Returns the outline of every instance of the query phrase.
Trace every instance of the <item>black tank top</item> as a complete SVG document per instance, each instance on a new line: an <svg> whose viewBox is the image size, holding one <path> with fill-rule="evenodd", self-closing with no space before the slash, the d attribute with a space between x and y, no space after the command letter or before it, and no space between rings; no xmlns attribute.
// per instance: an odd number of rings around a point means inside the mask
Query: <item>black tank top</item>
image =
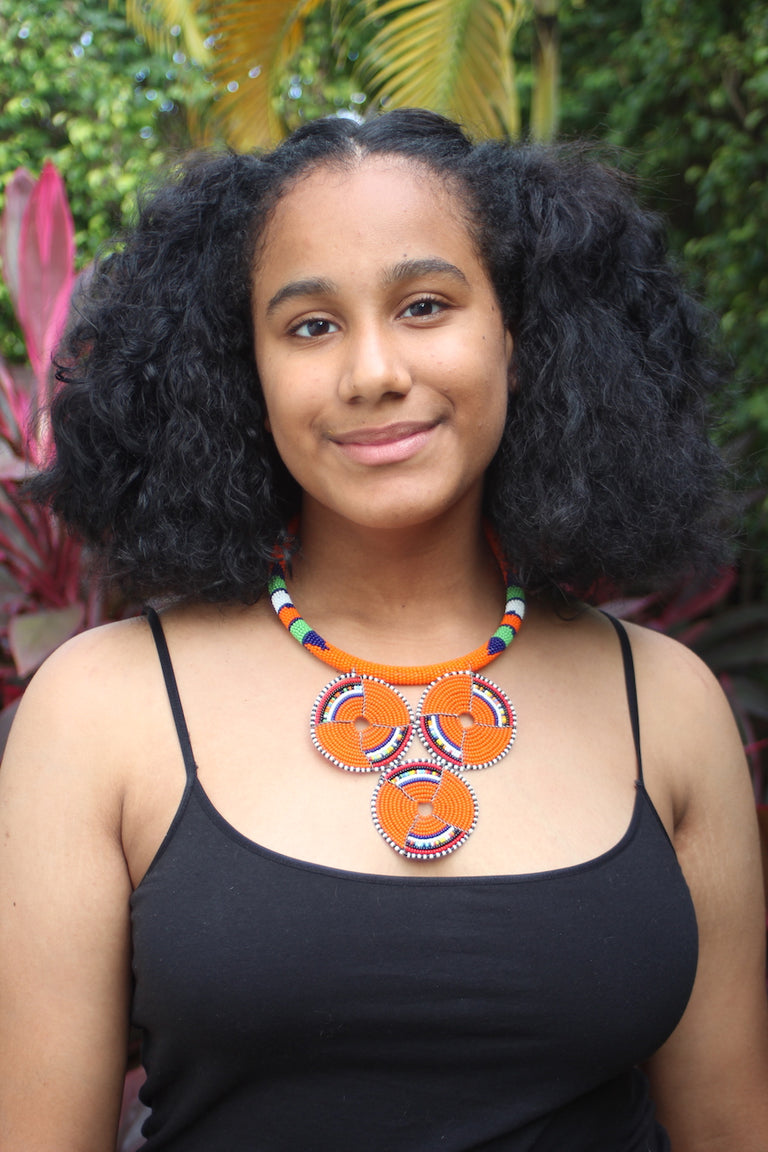
<svg viewBox="0 0 768 1152"><path fill-rule="evenodd" d="M157 616L150 616L187 772L187 786L171 828L132 899L134 992L133 1020L144 1032L143 1058L148 1076L141 1097L153 1110L145 1125L146 1152L566 1152L661 1152L670 1146L654 1116L639 1063L652 1054L674 1029L685 1007L696 971L697 935L693 905L671 844L642 782L634 674L627 635L618 624L639 770L631 824L618 844L592 861L552 871L510 876L400 878L348 871L307 863L259 846L236 831L214 808L200 785L165 640Z"/></svg>

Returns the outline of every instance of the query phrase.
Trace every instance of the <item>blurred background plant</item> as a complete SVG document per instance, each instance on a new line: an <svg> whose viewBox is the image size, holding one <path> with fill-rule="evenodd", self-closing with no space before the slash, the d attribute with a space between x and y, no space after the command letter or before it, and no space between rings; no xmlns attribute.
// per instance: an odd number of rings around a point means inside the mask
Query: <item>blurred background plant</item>
<svg viewBox="0 0 768 1152"><path fill-rule="evenodd" d="M744 521L736 567L716 587L701 588L694 579L670 599L636 603L638 618L689 643L715 671L729 697L747 747L758 799L768 803L768 432L768 202L768 8L762 0L743 0L737 6L722 0L616 0L612 4L587 2L579 10L562 3L560 17L563 83L561 125L564 135L587 136L618 149L617 159L637 175L644 201L668 219L672 249L680 255L693 290L721 319L722 342L733 364L734 387L719 400L720 438L734 464L744 501Z"/></svg>
<svg viewBox="0 0 768 1152"><path fill-rule="evenodd" d="M29 366L10 366L0 357L0 707L0 734L4 738L13 705L34 669L61 643L80 629L95 625L124 610L119 600L106 600L98 583L89 579L81 545L64 531L47 510L33 504L23 495L22 482L28 471L42 465L52 449L45 417L36 418L49 399L50 357L65 323L74 281L74 226L61 176L49 160L36 181L26 168L19 168L6 186L5 205L0 224L0 256L3 276L25 343Z"/></svg>

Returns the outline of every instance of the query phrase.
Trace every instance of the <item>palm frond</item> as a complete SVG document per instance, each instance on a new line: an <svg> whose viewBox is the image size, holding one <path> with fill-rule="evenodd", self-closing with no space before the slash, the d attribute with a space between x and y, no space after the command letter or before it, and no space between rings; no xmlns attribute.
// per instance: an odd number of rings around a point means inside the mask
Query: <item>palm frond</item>
<svg viewBox="0 0 768 1152"><path fill-rule="evenodd" d="M188 56L202 65L209 64L212 54L204 42L209 35L203 4L198 0L125 0L126 19L137 32L144 37L150 47L156 51L168 50L173 44L182 43ZM172 37L169 30L175 26L179 28L179 37ZM118 0L110 0L110 6L115 7Z"/></svg>
<svg viewBox="0 0 768 1152"><path fill-rule="evenodd" d="M214 114L229 145L240 150L269 146L277 142L282 132L273 107L274 89L286 63L300 43L305 19L323 0L230 0L226 3L222 0L215 8L213 31L217 37L214 70L220 97L214 107Z"/></svg>
<svg viewBox="0 0 768 1152"><path fill-rule="evenodd" d="M531 134L535 139L549 141L555 136L558 124L560 67L558 13L559 0L534 0L533 15L535 37L534 62L534 82L531 112Z"/></svg>
<svg viewBox="0 0 768 1152"><path fill-rule="evenodd" d="M416 0L386 0L372 11L366 19L384 22L375 35L360 66L360 86L391 106L425 106L459 119L479 135L519 135L520 122L511 46L515 32L527 13L526 0Z"/></svg>

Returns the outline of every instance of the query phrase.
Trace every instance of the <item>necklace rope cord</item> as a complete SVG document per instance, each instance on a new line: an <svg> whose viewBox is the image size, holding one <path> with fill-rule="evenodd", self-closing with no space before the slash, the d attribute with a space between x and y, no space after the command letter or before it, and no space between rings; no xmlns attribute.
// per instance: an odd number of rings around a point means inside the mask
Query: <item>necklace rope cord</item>
<svg viewBox="0 0 768 1152"><path fill-rule="evenodd" d="M476 674L507 649L520 629L525 613L525 592L509 571L491 531L486 534L506 584L505 610L499 625L487 642L461 658L427 665L397 666L359 659L329 643L304 620L293 603L286 582L286 564L283 549L276 547L268 590L276 616L297 642L339 673L316 697L310 719L311 738L318 752L340 768L353 772L382 772L370 804L373 823L385 840L397 853L411 859L426 860L444 856L460 847L476 827L478 811L475 792L456 770L481 769L497 762L507 754L517 734L517 717L513 707L497 684ZM427 685L415 715L395 685ZM430 754L426 759L402 762L415 731Z"/></svg>
<svg viewBox="0 0 768 1152"><path fill-rule="evenodd" d="M390 684L407 685L427 684L448 672L479 671L500 655L509 646L521 627L525 612L525 592L508 569L494 535L486 529L486 535L502 574L506 588L505 610L499 625L488 641L462 657L443 662L416 666L387 665L355 657L327 641L305 621L292 602L286 583L286 566L282 548L275 551L268 590L275 613L292 636L317 658L340 672L351 672L383 679Z"/></svg>

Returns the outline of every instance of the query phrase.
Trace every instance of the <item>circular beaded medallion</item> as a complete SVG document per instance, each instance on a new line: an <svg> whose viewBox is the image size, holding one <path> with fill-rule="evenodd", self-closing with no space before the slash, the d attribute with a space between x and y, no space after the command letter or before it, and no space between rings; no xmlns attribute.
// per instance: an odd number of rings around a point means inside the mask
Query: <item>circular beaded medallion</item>
<svg viewBox="0 0 768 1152"><path fill-rule="evenodd" d="M334 764L349 771L362 772L379 771L398 762L411 740L414 722L407 700L391 686L373 677L349 673L338 677L327 684L316 698L311 715L311 735L316 748Z"/></svg>
<svg viewBox="0 0 768 1152"><path fill-rule="evenodd" d="M501 689L489 679L472 672L447 673L428 686L421 699L418 714L419 735L429 751L449 764L467 769L484 768L497 762L507 753L516 736L517 722L515 710Z"/></svg>
<svg viewBox="0 0 768 1152"><path fill-rule="evenodd" d="M411 859L428 859L444 856L460 847L473 830L477 820L477 804L474 792L470 785L454 772L431 761L413 761L389 769L382 776L373 795L371 805L374 824L387 843L400 854Z"/></svg>

